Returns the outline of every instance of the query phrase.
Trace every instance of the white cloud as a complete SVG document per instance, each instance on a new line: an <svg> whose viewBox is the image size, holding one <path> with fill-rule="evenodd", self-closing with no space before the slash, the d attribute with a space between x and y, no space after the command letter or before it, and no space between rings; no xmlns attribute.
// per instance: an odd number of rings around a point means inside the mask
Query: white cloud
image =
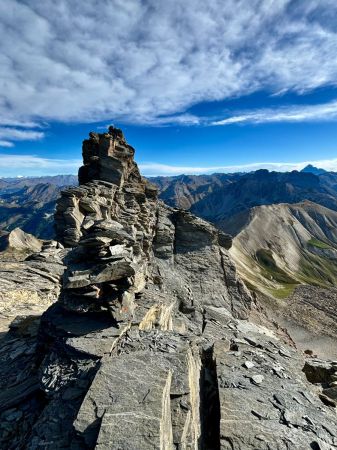
<svg viewBox="0 0 337 450"><path fill-rule="evenodd" d="M286 162L260 162L237 165L199 167L189 166L174 166L157 163L147 163L139 164L141 171L144 176L171 176L183 174L192 175L209 174L218 172L223 173L248 172L262 169L266 169L272 171L280 171L282 172L303 169L306 165L311 164L317 167L330 171L337 171L337 158L333 159L325 160L305 161L292 163Z"/></svg>
<svg viewBox="0 0 337 450"><path fill-rule="evenodd" d="M44 133L39 131L31 130L25 130L27 129L22 130L20 129L8 127L1 127L0 125L0 138L3 139L7 139L16 141L29 140L38 140L43 138L44 137Z"/></svg>
<svg viewBox="0 0 337 450"><path fill-rule="evenodd" d="M182 114L188 107L202 101L221 100L251 93L260 89L266 89L275 94L291 90L303 92L322 86L337 84L337 2L330 0L211 0L172 0L167 2L123 0L98 1L94 0L46 0L39 2L33 0L0 2L0 37L2 48L0 59L0 117L19 123L55 120L66 121L99 121L107 120L166 125L175 121L186 124L198 123L198 119Z"/></svg>
<svg viewBox="0 0 337 450"><path fill-rule="evenodd" d="M0 140L0 147L5 147L10 148L14 146L14 144L12 142L4 140Z"/></svg>
<svg viewBox="0 0 337 450"><path fill-rule="evenodd" d="M337 120L337 100L326 104L308 105L281 107L274 109L264 109L242 112L240 114L213 121L210 121L211 125L226 125L248 123L288 122L324 121L329 120Z"/></svg>
<svg viewBox="0 0 337 450"><path fill-rule="evenodd" d="M46 126L46 124L42 124L37 122L27 121L20 121L6 117L0 117L0 126L10 126L24 128L41 128Z"/></svg>
<svg viewBox="0 0 337 450"><path fill-rule="evenodd" d="M33 155L7 154L0 154L0 175L8 177L18 175L18 173L22 174L21 176L43 175L66 174L70 174L68 173L76 174L79 168L82 164L82 160L75 160L53 159L43 158Z"/></svg>
<svg viewBox="0 0 337 450"><path fill-rule="evenodd" d="M182 125L187 126L198 125L204 123L206 123L204 119L200 117L190 114L180 114L176 115L164 116L153 117L151 116L142 118L140 122L144 125L158 126L162 127L172 125ZM106 131L111 124L112 123L106 123L108 124L98 126L96 129Z"/></svg>

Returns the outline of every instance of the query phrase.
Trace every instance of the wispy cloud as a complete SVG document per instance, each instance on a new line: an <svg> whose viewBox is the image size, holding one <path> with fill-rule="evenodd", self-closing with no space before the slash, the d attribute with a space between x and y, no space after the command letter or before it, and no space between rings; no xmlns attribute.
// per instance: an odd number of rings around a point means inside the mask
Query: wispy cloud
<svg viewBox="0 0 337 450"><path fill-rule="evenodd" d="M0 117L0 147L8 147L6 148L14 147L14 141L35 141L43 139L45 136L45 132L40 129L44 128L48 125L40 123L29 121L20 121L12 119Z"/></svg>
<svg viewBox="0 0 337 450"><path fill-rule="evenodd" d="M263 89L275 94L287 91L305 92L321 86L336 85L337 75L337 36L336 29L337 3L331 0L226 0L225 6L223 0L173 0L168 2L123 0L102 1L92 0L46 0L42 2L13 0L0 3L0 36L2 47L0 58L0 117L9 117L16 122L65 121L102 121L106 120L158 124L180 123L190 125L200 120L183 114L185 110L199 102L221 100L251 93ZM232 122L247 121L241 118L231 118Z"/></svg>
<svg viewBox="0 0 337 450"><path fill-rule="evenodd" d="M4 140L0 140L0 147L5 147L9 148L14 147L14 144L12 142Z"/></svg>
<svg viewBox="0 0 337 450"><path fill-rule="evenodd" d="M12 119L8 117L0 117L0 126L7 126L23 128L42 128L46 127L46 124L38 123L40 122L27 121L23 121Z"/></svg>
<svg viewBox="0 0 337 450"><path fill-rule="evenodd" d="M144 125L163 127L173 125L177 125L190 126L197 125L206 124L205 118L190 114L181 114L177 115L173 115L156 117L151 117L139 118L135 120L140 122ZM97 129L106 131L111 124L112 123L106 123L108 124L98 126Z"/></svg>
<svg viewBox="0 0 337 450"><path fill-rule="evenodd" d="M257 123L255 124L274 122L301 122L337 120L337 101L333 101L325 104L295 106L281 107L273 109L262 109L250 111L244 111L236 115L229 116L222 119L213 120L209 123L212 125L226 125L250 123Z"/></svg>
<svg viewBox="0 0 337 450"><path fill-rule="evenodd" d="M44 137L44 133L40 131L30 130L23 130L15 128L7 127L1 127L0 125L0 139L6 139L14 141L33 140L39 140L43 138Z"/></svg>
<svg viewBox="0 0 337 450"><path fill-rule="evenodd" d="M77 173L78 169L82 164L82 160L75 160L53 159L43 158L33 155L7 154L0 154L0 176L17 176L21 174L25 176L40 175L68 174L69 173L73 174Z"/></svg>

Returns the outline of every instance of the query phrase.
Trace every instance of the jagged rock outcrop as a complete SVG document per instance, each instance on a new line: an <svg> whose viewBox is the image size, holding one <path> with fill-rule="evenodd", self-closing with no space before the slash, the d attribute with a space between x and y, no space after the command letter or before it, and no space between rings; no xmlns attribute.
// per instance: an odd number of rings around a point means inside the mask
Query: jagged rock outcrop
<svg viewBox="0 0 337 450"><path fill-rule="evenodd" d="M30 234L25 232L19 228L16 228L7 234L4 234L0 239L0 251L6 251L4 250L15 252L32 253L41 251L43 242L34 236Z"/></svg>
<svg viewBox="0 0 337 450"><path fill-rule="evenodd" d="M187 212L168 207L157 201L155 188L141 177L133 159L134 151L126 142L121 131L111 127L106 134L92 134L83 144L84 165L79 172L80 186L63 192L56 211L56 227L59 240L69 249L64 258L66 268L60 298L42 317L35 356L20 383L26 383L19 392L29 392L16 402L0 396L1 425L7 433L0 433L0 447L34 449L40 448L69 449L169 450L178 449L333 449L337 446L335 409L321 402L318 388L310 384L302 370L304 362L294 349L286 346L268 329L254 325L247 320L252 299L236 272L228 253L232 239L211 225Z"/></svg>

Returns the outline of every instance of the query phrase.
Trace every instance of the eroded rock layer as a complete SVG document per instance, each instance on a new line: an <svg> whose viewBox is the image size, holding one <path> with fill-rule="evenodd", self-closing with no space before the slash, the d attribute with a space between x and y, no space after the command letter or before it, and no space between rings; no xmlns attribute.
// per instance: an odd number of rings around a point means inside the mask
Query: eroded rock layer
<svg viewBox="0 0 337 450"><path fill-rule="evenodd" d="M155 188L141 177L133 159L134 151L126 142L121 131L111 127L107 134L93 134L83 145L84 164L79 173L80 186L63 192L58 204L55 220L59 240L69 249L63 260L66 268L59 300L42 316L36 351L29 360L30 366L26 374L28 394L19 396L19 402L2 399L2 423L10 423L14 413L25 407L31 418L27 428L27 413L16 416L14 429L7 426L6 433L0 433L1 448L52 449L180 450L189 449L332 449L337 447L336 416L333 400L327 406L319 397L320 390L308 381L302 369L304 362L294 349L283 343L268 329L254 325L248 321L252 298L238 276L228 253L232 239L204 221L185 211L170 208L157 201ZM26 432L18 432L21 426Z"/></svg>

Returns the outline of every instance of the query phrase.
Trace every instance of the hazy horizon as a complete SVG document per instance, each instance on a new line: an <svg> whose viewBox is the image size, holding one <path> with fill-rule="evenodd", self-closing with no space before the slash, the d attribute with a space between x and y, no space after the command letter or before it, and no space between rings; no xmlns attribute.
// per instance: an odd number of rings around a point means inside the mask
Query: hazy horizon
<svg viewBox="0 0 337 450"><path fill-rule="evenodd" d="M254 172L261 169L265 170L285 173L293 171L300 171L310 165L318 169L322 169L328 172L337 172L337 159L330 161L308 161L295 164L279 163L258 163L245 166L232 166L224 167L202 168L175 167L155 164L151 165L138 164L141 174L149 178L162 177L172 177L196 175L209 175L221 173L226 174L244 173L246 174ZM55 173L49 172L45 168L43 174L11 175L0 175L0 179L12 178L36 178L64 176L77 176L78 170L82 163L82 161L78 161L77 169L73 172L63 173L59 172Z"/></svg>

